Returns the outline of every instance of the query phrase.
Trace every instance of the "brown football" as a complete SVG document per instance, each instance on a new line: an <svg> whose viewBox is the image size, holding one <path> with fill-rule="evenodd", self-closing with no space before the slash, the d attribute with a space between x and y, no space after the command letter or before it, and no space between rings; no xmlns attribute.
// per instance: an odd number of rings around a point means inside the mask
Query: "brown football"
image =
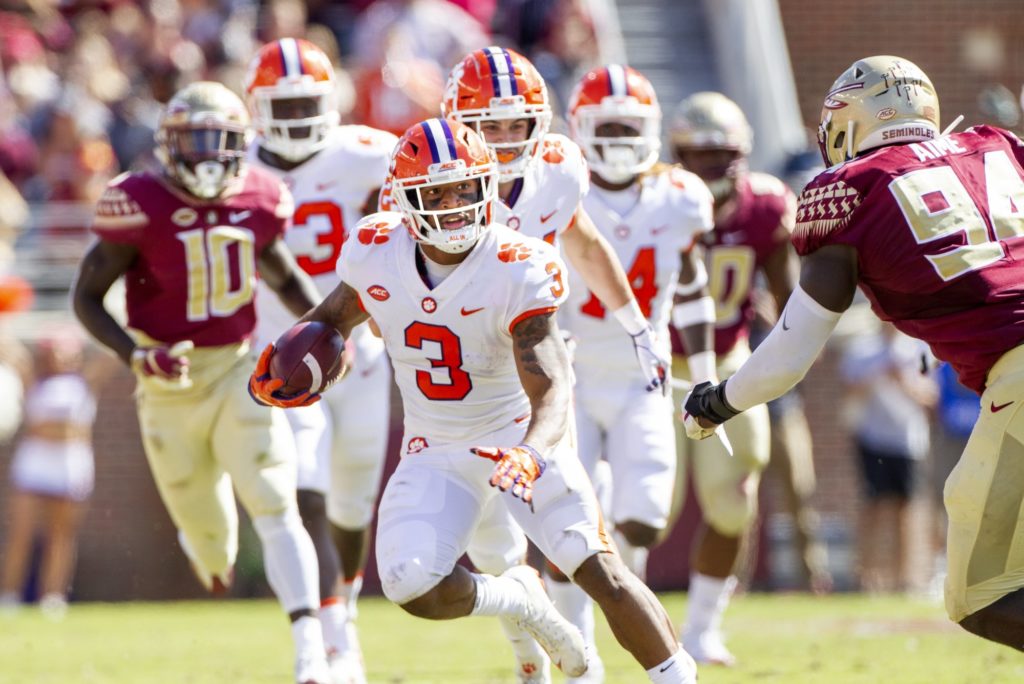
<svg viewBox="0 0 1024 684"><path fill-rule="evenodd" d="M297 324L284 333L275 343L275 350L270 360L270 372L273 377L285 380L285 384L277 391L284 395L291 396L304 392L321 392L328 388L341 374L344 369L343 355L344 343L341 335L334 327L317 321L310 321Z"/></svg>

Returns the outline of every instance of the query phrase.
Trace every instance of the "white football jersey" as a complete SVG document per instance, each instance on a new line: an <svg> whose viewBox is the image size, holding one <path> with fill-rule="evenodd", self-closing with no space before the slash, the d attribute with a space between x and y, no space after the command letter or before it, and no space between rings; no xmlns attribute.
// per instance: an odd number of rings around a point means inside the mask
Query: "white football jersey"
<svg viewBox="0 0 1024 684"><path fill-rule="evenodd" d="M347 244L338 266L339 277L359 294L363 307L380 327L403 400L405 419L404 454L444 443L469 442L528 417L531 408L519 378L513 354L511 330L527 316L555 311L566 296L564 265L556 249L544 242L523 236L502 225L492 224L462 263L435 288L427 287L416 268L416 244L398 212L384 212L368 216L356 228L356 237Z"/></svg>
<svg viewBox="0 0 1024 684"><path fill-rule="evenodd" d="M248 163L266 170L282 180L291 191L295 201L292 225L284 235L285 243L302 269L312 277L322 296L328 294L338 283L336 267L343 244L352 228L363 216L363 208L370 193L384 184L397 138L390 133L363 126L337 126L332 132L329 144L315 156L296 167L287 171L267 165L258 156L259 140L249 148ZM296 318L265 283L261 282L256 300L257 322L256 337L258 349L273 341L295 323ZM353 336L356 347L356 365L361 356L376 356L383 350L383 345L370 334L367 326L361 326Z"/></svg>
<svg viewBox="0 0 1024 684"><path fill-rule="evenodd" d="M615 251L626 273L639 306L652 325L667 357L670 350L668 331L673 297L681 263L681 253L691 248L698 236L712 228L712 197L699 177L676 166L661 172L643 176L633 202L625 193L636 192L633 188L616 193L594 186L584 201L584 208ZM597 297L587 289L578 273L570 269L570 298L559 312L559 324L572 334L576 342L574 356L577 375L581 376L588 366L606 371L628 373L630 377L641 375L631 341Z"/></svg>
<svg viewBox="0 0 1024 684"><path fill-rule="evenodd" d="M529 165L523 178L521 190L512 207L499 200L495 205L495 222L503 224L526 235L544 240L551 244L556 244L556 237L572 224L577 208L589 189L589 172L582 152L576 143L560 134L548 134L540 144L539 158Z"/></svg>

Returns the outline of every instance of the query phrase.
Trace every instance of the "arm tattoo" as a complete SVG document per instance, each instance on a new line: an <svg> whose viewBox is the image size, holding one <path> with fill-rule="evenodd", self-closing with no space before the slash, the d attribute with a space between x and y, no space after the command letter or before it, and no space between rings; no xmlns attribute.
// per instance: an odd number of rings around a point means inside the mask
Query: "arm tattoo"
<svg viewBox="0 0 1024 684"><path fill-rule="evenodd" d="M537 347L549 333L550 327L549 316L538 315L529 317L516 326L513 332L516 354L524 371L534 375L543 376L547 375L538 355Z"/></svg>

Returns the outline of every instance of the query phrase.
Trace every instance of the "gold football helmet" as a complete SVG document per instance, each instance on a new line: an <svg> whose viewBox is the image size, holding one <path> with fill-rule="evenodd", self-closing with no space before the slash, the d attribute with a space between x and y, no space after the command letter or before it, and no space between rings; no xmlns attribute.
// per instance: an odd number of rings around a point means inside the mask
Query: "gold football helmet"
<svg viewBox="0 0 1024 684"><path fill-rule="evenodd" d="M898 144L931 139L939 136L939 105L933 84L924 72L910 61L894 56L874 56L856 61L836 80L825 97L818 132L819 145L826 165L834 165L853 158L864 151L891 144Z"/></svg>
<svg viewBox="0 0 1024 684"><path fill-rule="evenodd" d="M155 154L169 177L191 194L201 199L211 199L220 195L229 182L239 174L244 156L251 138L248 112L240 98L219 82L200 81L190 84L174 95L168 103L160 121L155 138L156 146Z"/></svg>
<svg viewBox="0 0 1024 684"><path fill-rule="evenodd" d="M753 132L743 112L737 104L723 94L716 92L699 92L686 98L678 105L670 126L670 139L673 146L685 149L729 149L738 151L743 155L748 155L752 148Z"/></svg>

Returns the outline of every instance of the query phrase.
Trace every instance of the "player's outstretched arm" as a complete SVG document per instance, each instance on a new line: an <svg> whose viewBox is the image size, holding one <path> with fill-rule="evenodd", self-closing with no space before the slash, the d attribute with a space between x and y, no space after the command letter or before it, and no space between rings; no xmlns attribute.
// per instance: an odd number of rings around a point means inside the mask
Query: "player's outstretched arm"
<svg viewBox="0 0 1024 684"><path fill-rule="evenodd" d="M303 316L319 302L321 297L310 277L300 269L294 258L281 239L276 239L264 249L259 258L258 267L261 276L268 285L295 316Z"/></svg>
<svg viewBox="0 0 1024 684"><path fill-rule="evenodd" d="M778 322L765 340L731 378L718 385L706 383L694 387L685 401L685 412L702 427L711 429L744 410L779 397L796 385L805 375L822 350L842 314L852 302L858 278L857 253L853 248L843 245L831 245L822 248L804 260L799 285L793 292ZM695 436L688 427L688 435Z"/></svg>
<svg viewBox="0 0 1024 684"><path fill-rule="evenodd" d="M114 352L125 364L130 365L135 342L105 308L103 304L105 295L114 282L127 271L137 256L137 248L132 245L97 240L88 250L78 268L72 292L72 306L77 317L84 327L94 338Z"/></svg>
<svg viewBox="0 0 1024 684"><path fill-rule="evenodd" d="M489 483L532 506L533 483L544 474L546 459L566 434L568 427L571 386L568 354L556 324L554 313L531 316L520 322L513 330L513 347L517 368L523 388L531 403L531 421L521 444L511 447L478 447L471 449L476 455L496 461Z"/></svg>
<svg viewBox="0 0 1024 684"><path fill-rule="evenodd" d="M587 286L616 318L632 339L638 362L647 379L647 391L659 389L667 393L667 379L669 374L670 360L658 352L653 329L641 310L630 287L628 279L612 247L600 233L585 210L580 206L575 214L573 227L561 233L565 254Z"/></svg>
<svg viewBox="0 0 1024 684"><path fill-rule="evenodd" d="M513 349L519 377L531 404L531 420L523 441L543 454L549 453L563 439L568 427L571 390L570 373L570 361L553 313L529 316L513 328Z"/></svg>

